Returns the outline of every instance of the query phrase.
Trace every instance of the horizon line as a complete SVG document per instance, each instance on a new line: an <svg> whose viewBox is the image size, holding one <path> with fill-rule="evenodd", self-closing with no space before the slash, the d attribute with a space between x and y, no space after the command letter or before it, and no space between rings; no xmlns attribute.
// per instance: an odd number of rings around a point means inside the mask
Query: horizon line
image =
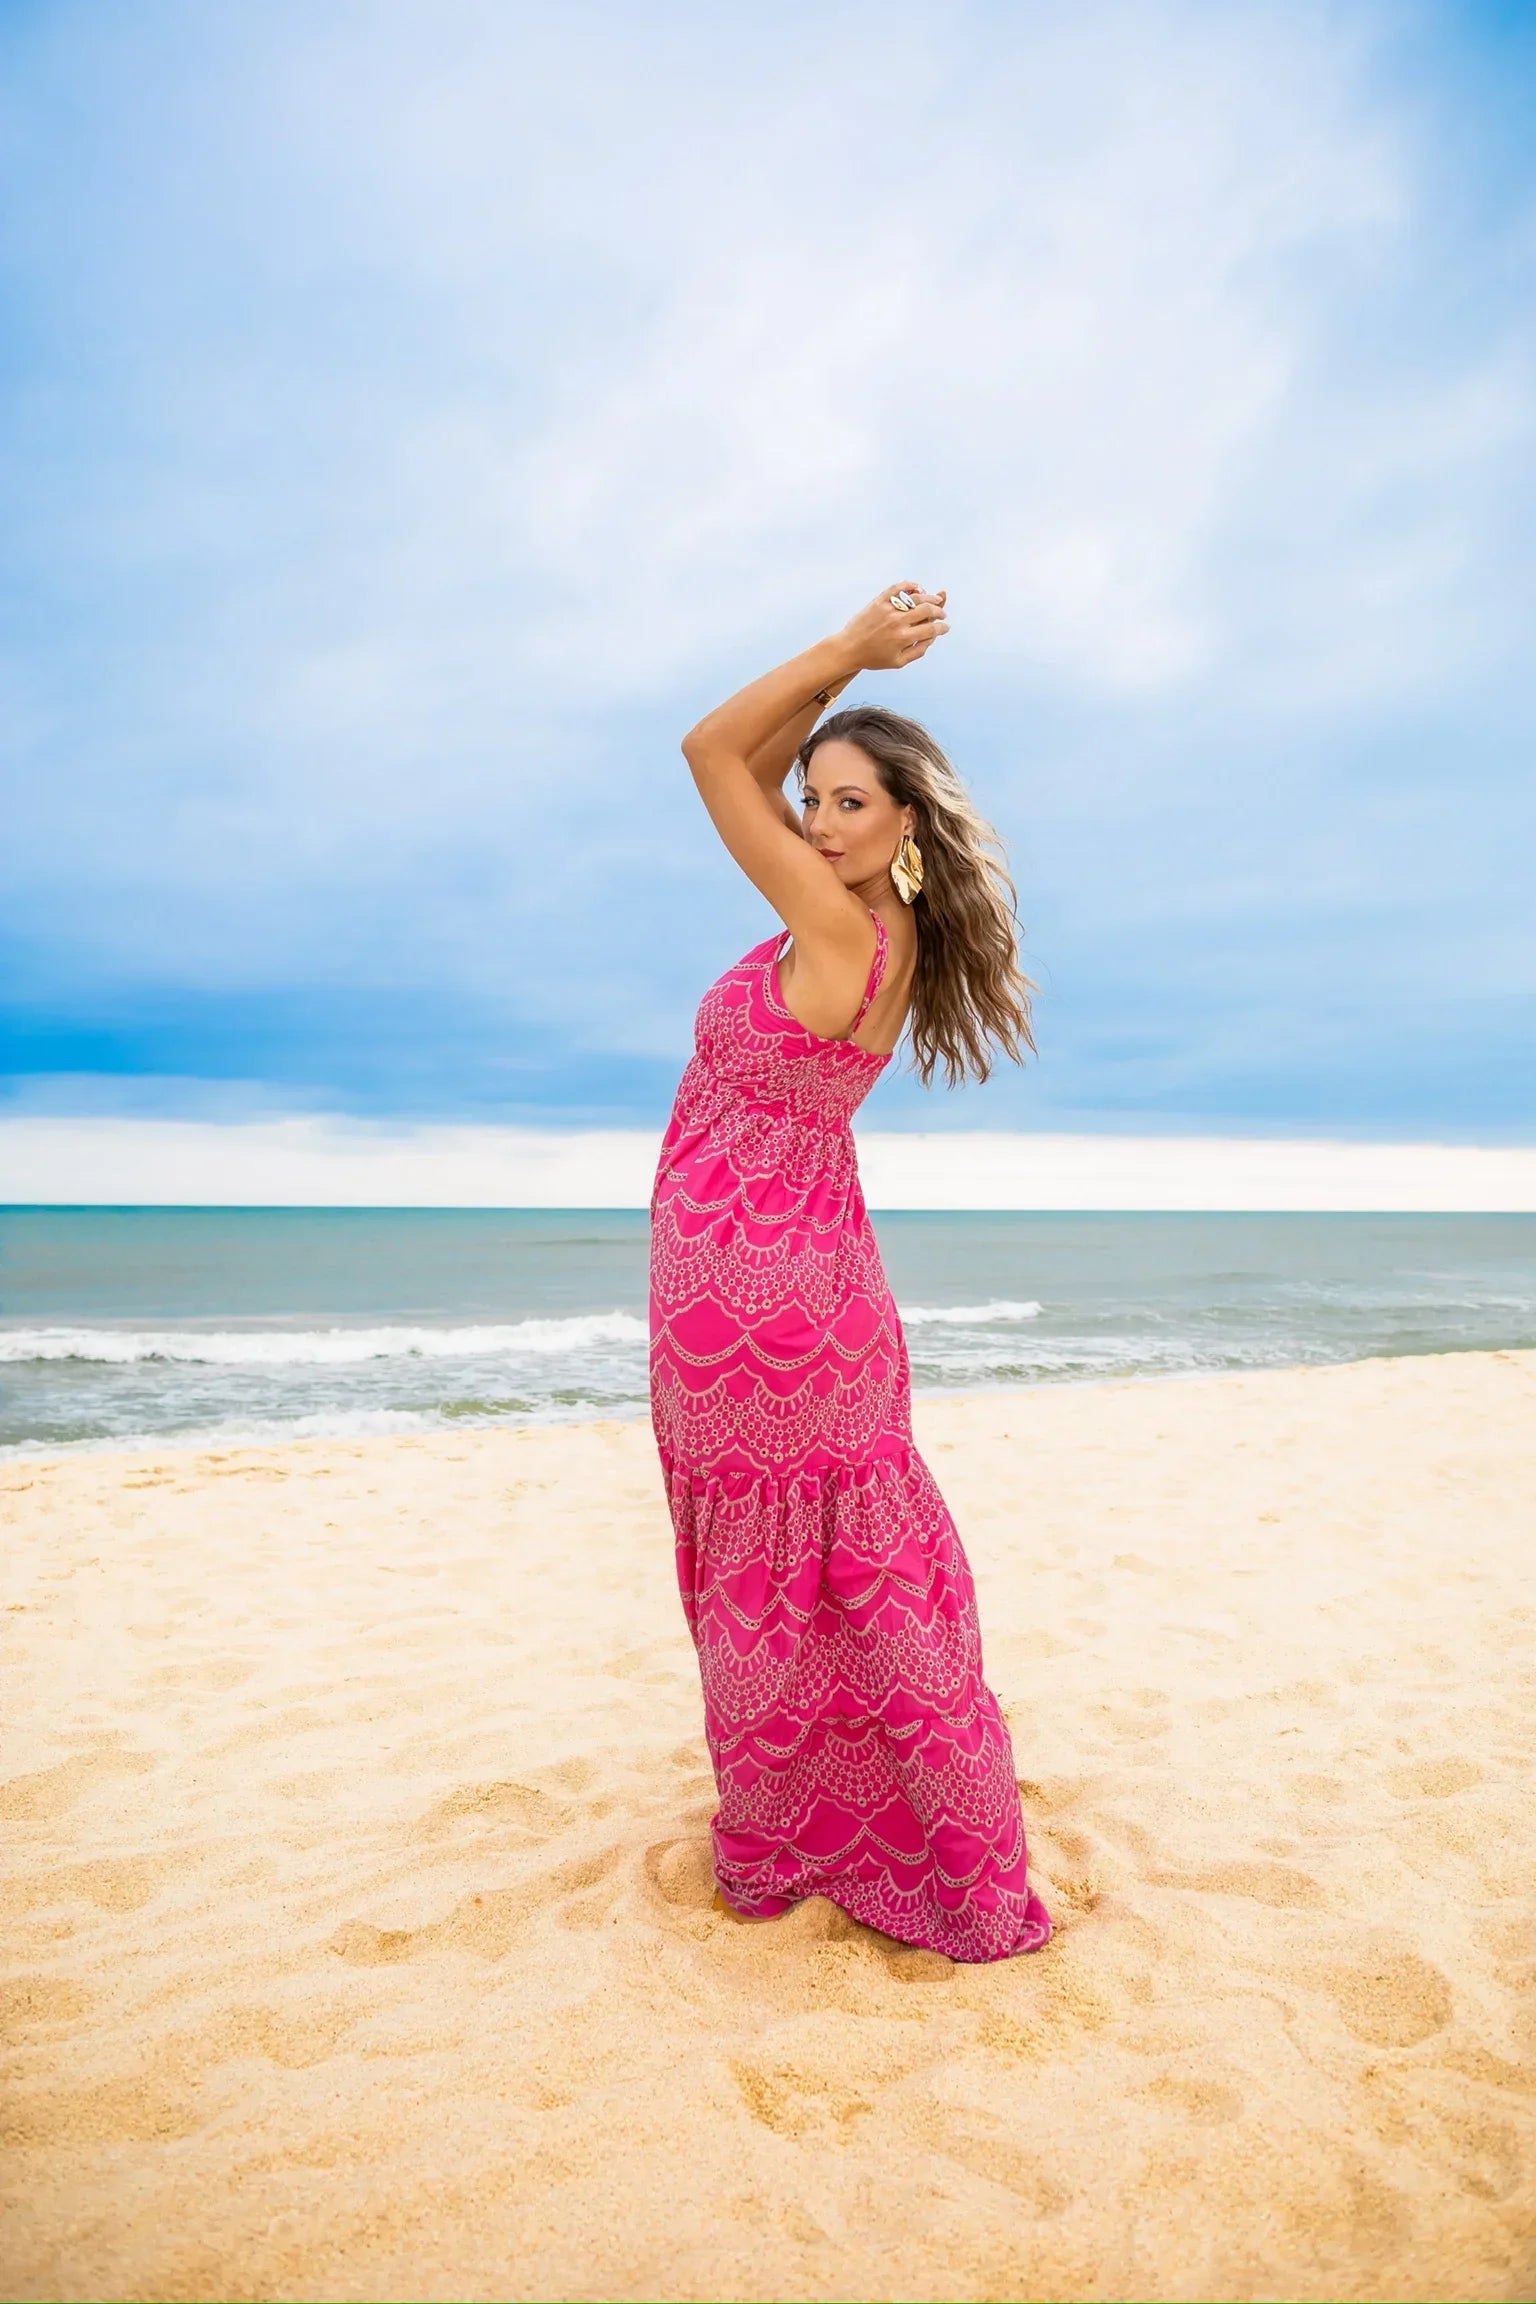
<svg viewBox="0 0 1536 2304"><path fill-rule="evenodd" d="M649 1206L660 1129L545 1130L489 1124L353 1122L314 1114L238 1121L36 1115L0 1118L0 1206L7 1208L430 1209L615 1212ZM1146 1136L1077 1132L856 1130L863 1193L870 1208L890 1212L1536 1214L1536 1146L1208 1135Z"/></svg>

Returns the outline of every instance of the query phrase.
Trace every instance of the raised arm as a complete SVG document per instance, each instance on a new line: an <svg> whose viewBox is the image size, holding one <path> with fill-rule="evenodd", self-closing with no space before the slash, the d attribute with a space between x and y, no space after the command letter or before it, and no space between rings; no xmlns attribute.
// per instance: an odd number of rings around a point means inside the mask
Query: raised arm
<svg viewBox="0 0 1536 2304"><path fill-rule="evenodd" d="M783 787L801 748L824 711L837 701L853 675L830 685L788 719L780 730L753 751L747 762L749 773L768 799L776 814L798 835L801 821Z"/></svg>
<svg viewBox="0 0 1536 2304"><path fill-rule="evenodd" d="M909 584L884 591L839 632L750 684L706 716L684 739L682 750L716 829L733 857L802 944L862 944L870 935L867 911L841 884L827 863L805 841L779 790L795 752L829 700L861 670L896 668L917 661L947 628L943 600ZM915 603L906 611L891 604L898 588Z"/></svg>

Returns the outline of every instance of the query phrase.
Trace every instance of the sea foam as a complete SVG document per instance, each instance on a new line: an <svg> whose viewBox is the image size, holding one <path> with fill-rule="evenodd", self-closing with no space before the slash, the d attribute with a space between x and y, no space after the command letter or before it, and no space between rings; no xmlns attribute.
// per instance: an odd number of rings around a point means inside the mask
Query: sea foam
<svg viewBox="0 0 1536 2304"><path fill-rule="evenodd" d="M981 1326L1030 1320L1039 1316L1043 1308L1041 1302L1030 1300L1023 1301L1000 1300L978 1305L951 1307L915 1307L902 1309L901 1318L905 1326L936 1325Z"/></svg>
<svg viewBox="0 0 1536 2304"><path fill-rule="evenodd" d="M121 1365L152 1362L262 1367L302 1365L336 1366L391 1359L477 1359L565 1353L592 1346L646 1343L647 1324L630 1313L613 1311L562 1318L526 1320L515 1324L453 1327L397 1326L287 1330L146 1331L59 1327L0 1331L0 1362L71 1361Z"/></svg>

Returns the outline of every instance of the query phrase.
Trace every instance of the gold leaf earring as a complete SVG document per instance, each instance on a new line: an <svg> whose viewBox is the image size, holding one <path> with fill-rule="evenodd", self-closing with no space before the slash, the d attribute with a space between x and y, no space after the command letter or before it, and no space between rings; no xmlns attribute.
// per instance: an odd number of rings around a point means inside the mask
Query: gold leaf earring
<svg viewBox="0 0 1536 2304"><path fill-rule="evenodd" d="M890 868L892 880L898 895L903 903L910 906L923 887L924 869L921 852L909 833L904 833Z"/></svg>

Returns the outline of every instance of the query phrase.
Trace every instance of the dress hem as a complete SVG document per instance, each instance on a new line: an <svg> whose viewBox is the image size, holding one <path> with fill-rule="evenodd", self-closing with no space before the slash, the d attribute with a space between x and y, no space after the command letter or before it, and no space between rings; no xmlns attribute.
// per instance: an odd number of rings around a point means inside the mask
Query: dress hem
<svg viewBox="0 0 1536 2304"><path fill-rule="evenodd" d="M947 1936L941 1928L915 1932L911 1923L899 1923L889 1912L876 1917L870 1908L877 1899L860 1897L858 1884L836 1877L810 1879L790 1893L756 1895L732 1881L716 1867L715 1878L723 1896L738 1913L754 1921L779 1918L814 1896L824 1897L857 1922L909 1948L936 1951L963 1965L989 1965L1045 1949L1054 1935L1054 1924L1046 1906L1033 1887L1021 1898L1009 1896L1008 1903L1023 1906L1020 1927L1013 1941L996 1949L982 1949L975 1940L990 1933L964 1921Z"/></svg>

